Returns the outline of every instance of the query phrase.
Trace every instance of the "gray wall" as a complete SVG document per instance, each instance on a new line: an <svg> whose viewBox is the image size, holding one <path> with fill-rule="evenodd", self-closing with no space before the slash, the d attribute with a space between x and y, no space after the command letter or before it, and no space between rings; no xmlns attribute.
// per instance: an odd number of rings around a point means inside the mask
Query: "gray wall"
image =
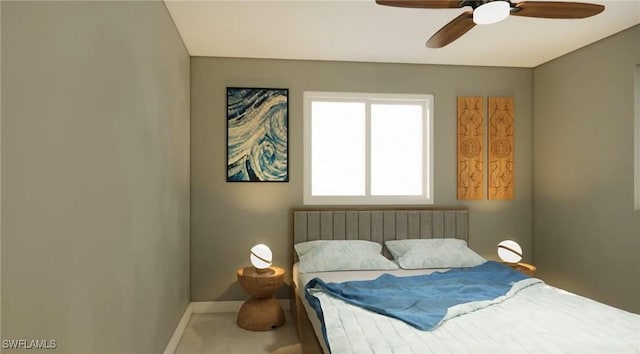
<svg viewBox="0 0 640 354"><path fill-rule="evenodd" d="M535 260L540 276L550 283L636 313L640 313L640 213L634 210L634 161L633 119L634 105L634 67L640 63L640 25L538 67L534 71L534 238Z"/></svg>
<svg viewBox="0 0 640 354"><path fill-rule="evenodd" d="M57 353L150 353L163 351L189 301L189 57L163 2L2 2L2 160L2 339L49 339L57 341Z"/></svg>
<svg viewBox="0 0 640 354"><path fill-rule="evenodd" d="M238 300L247 296L236 283L235 269L249 264L249 249L255 243L266 243L273 249L275 264L288 267L290 263L289 208L303 204L302 132L303 126L302 101L304 91L330 91L435 94L435 202L439 205L467 204L470 208L470 246L486 257L495 258L496 243L505 238L514 238L524 246L527 260L531 260L532 248L532 69L392 64L241 59L193 57L191 61L191 239L191 301ZM460 95L502 95L515 97L516 119L516 198L512 201L478 201L462 203L456 200L456 97ZM226 183L226 86L289 88L289 143L290 183ZM284 287L279 296L288 296Z"/></svg>

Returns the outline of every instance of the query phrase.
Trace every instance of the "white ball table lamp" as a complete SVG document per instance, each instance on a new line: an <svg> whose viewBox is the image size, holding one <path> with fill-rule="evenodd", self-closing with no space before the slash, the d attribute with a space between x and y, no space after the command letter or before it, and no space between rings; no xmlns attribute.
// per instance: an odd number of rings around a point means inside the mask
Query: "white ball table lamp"
<svg viewBox="0 0 640 354"><path fill-rule="evenodd" d="M284 269L276 266L272 266L272 253L269 247L263 244L257 244L250 249L250 261L252 265L237 270L237 277L241 287L252 297L244 302L239 311L237 317L237 323L239 327L253 331L264 331L279 328L285 323L284 311L279 302L275 299L274 295L279 288L283 285L285 273Z"/></svg>
<svg viewBox="0 0 640 354"><path fill-rule="evenodd" d="M522 249L520 245L516 242L512 240L503 240L498 245L497 253L501 260L507 263L519 263L522 259Z"/></svg>
<svg viewBox="0 0 640 354"><path fill-rule="evenodd" d="M497 252L501 260L507 265L517 270L530 276L536 276L536 266L526 263L521 263L522 257L522 249L520 245L516 242L512 240L504 240L498 244Z"/></svg>
<svg viewBox="0 0 640 354"><path fill-rule="evenodd" d="M272 264L272 252L269 247L263 244L257 244L251 248L250 253L250 260L251 264L255 267L257 272L265 272Z"/></svg>

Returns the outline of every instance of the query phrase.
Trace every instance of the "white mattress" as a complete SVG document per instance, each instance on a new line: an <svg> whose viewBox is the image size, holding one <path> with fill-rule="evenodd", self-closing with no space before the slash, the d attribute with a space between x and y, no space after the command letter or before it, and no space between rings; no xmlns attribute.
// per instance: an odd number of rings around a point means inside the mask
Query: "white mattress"
<svg viewBox="0 0 640 354"><path fill-rule="evenodd" d="M507 300L476 311L447 320L433 331L420 331L401 321L371 312L349 304L323 293L318 294L322 307L331 350L334 354L397 353L414 353L418 354L435 353L640 353L640 316L540 283L526 287ZM293 277L319 340L324 346L320 323L315 312L304 299L304 286L310 279L317 277L329 282L372 279L386 272L398 275L413 275L429 273L434 270L330 272L300 274L294 264Z"/></svg>

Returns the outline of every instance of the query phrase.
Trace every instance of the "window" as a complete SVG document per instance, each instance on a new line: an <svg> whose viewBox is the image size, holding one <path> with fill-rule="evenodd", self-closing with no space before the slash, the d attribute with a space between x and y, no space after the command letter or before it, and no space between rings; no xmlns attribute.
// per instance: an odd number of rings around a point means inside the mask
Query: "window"
<svg viewBox="0 0 640 354"><path fill-rule="evenodd" d="M314 92L304 92L304 204L433 204L433 95L404 95Z"/></svg>

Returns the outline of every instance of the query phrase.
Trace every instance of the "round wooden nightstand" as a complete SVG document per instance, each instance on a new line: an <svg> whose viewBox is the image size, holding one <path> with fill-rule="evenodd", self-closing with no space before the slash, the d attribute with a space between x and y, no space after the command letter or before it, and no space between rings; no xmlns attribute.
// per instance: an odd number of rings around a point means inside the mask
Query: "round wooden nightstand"
<svg viewBox="0 0 640 354"><path fill-rule="evenodd" d="M275 292L281 287L284 281L285 270L280 267L272 266L263 270L258 270L252 266L237 269L237 278L241 286L252 298L244 302L239 311L237 317L237 323L239 327L249 330L256 331L264 331L274 329L282 326L285 322L284 312L282 307L274 297Z"/></svg>
<svg viewBox="0 0 640 354"><path fill-rule="evenodd" d="M519 263L512 263L504 262L504 264L513 268L525 274L533 277L536 273L536 267L530 264L521 262Z"/></svg>

